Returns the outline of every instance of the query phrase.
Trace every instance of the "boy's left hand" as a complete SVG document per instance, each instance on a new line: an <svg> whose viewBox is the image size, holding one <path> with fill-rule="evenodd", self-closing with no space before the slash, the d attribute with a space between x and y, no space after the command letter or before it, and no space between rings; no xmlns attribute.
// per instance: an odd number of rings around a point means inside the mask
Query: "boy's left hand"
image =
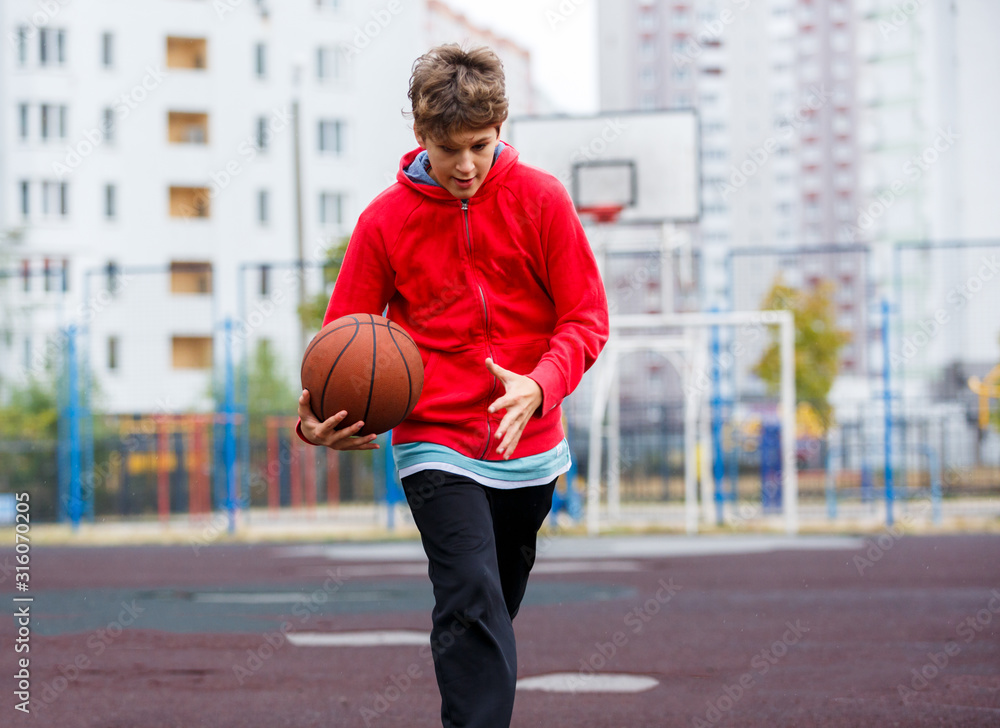
<svg viewBox="0 0 1000 728"><path fill-rule="evenodd" d="M516 447L527 423L542 403L542 393L538 384L529 377L511 372L494 363L491 358L486 358L486 366L490 373L499 379L505 388L505 394L493 402L488 410L491 414L506 408L506 412L498 428L495 437L502 440L497 451L505 460L509 459Z"/></svg>

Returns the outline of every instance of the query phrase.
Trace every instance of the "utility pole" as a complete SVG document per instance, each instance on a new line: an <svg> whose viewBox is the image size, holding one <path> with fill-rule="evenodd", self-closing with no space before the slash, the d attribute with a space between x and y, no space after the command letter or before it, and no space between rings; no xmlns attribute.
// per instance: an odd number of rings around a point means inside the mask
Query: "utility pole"
<svg viewBox="0 0 1000 728"><path fill-rule="evenodd" d="M293 71L293 81L294 97L292 103L292 112L295 204L296 226L296 258L298 266L298 313L303 310L306 300L306 290L304 248L301 151L300 126L299 85L302 68L302 61L296 61ZM304 352L306 345L306 325L299 314L299 346L298 350L300 355Z"/></svg>

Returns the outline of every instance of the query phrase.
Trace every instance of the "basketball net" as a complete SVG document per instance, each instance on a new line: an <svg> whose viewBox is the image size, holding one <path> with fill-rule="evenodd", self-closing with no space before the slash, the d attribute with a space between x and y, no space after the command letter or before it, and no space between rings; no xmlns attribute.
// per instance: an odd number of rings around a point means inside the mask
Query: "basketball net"
<svg viewBox="0 0 1000 728"><path fill-rule="evenodd" d="M605 224L614 223L618 220L624 205L595 205L593 206L586 206L577 208L578 213L581 217L590 220L595 223Z"/></svg>

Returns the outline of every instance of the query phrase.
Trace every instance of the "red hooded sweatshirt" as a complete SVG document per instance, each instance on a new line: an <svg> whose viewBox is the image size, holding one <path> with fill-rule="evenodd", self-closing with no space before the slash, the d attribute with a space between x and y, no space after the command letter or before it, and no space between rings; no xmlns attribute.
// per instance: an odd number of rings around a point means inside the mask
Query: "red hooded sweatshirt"
<svg viewBox="0 0 1000 728"><path fill-rule="evenodd" d="M379 195L363 212L352 235L323 323L354 313L382 314L388 304L388 316L411 335L419 347L424 367L424 390L411 415L393 430L392 443L428 442L444 445L472 458L498 460L494 436L504 411L490 415L486 408L505 392L502 384L484 366L488 356L505 369L531 377L541 388L544 401L526 426L513 457L531 456L555 447L563 437L560 405L595 361L608 337L608 302L593 254L566 189L553 175L520 163L516 150L506 144L475 196L463 202L442 188L413 182L405 172L421 150L413 150L402 158L395 184Z"/></svg>

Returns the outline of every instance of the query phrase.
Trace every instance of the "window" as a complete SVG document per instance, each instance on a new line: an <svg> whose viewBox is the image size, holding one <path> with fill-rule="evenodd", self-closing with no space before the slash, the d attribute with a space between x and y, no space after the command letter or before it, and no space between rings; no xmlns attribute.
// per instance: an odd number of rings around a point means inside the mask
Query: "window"
<svg viewBox="0 0 1000 728"><path fill-rule="evenodd" d="M259 150L264 151L268 149L271 133L268 127L268 117L257 117L256 132L256 145Z"/></svg>
<svg viewBox="0 0 1000 728"><path fill-rule="evenodd" d="M30 135L30 108L28 104L21 103L23 104L19 104L19 138L23 141L28 140Z"/></svg>
<svg viewBox="0 0 1000 728"><path fill-rule="evenodd" d="M208 262L196 261L172 261L170 266L171 282L171 294L212 294L212 264Z"/></svg>
<svg viewBox="0 0 1000 728"><path fill-rule="evenodd" d="M105 267L105 280L107 292L113 295L117 293L119 281L119 269L117 263L114 261L108 261Z"/></svg>
<svg viewBox="0 0 1000 728"><path fill-rule="evenodd" d="M170 211L170 216L176 218L209 218L211 213L210 204L210 189L203 187L175 187L171 186L169 191Z"/></svg>
<svg viewBox="0 0 1000 728"><path fill-rule="evenodd" d="M176 112L170 111L168 115L168 139L171 144L208 144L208 113L200 113Z"/></svg>
<svg viewBox="0 0 1000 728"><path fill-rule="evenodd" d="M107 340L107 369L113 371L118 370L119 350L119 340L117 336L109 336Z"/></svg>
<svg viewBox="0 0 1000 728"><path fill-rule="evenodd" d="M261 43L257 43L255 47L255 75L261 79L266 78L267 72L267 48L265 44Z"/></svg>
<svg viewBox="0 0 1000 728"><path fill-rule="evenodd" d="M23 366L25 370L30 370L31 366L32 343L30 334L26 334L23 340Z"/></svg>
<svg viewBox="0 0 1000 728"><path fill-rule="evenodd" d="M653 68L649 67L642 67L640 74L640 82L642 86L647 88L655 86L656 82L656 74Z"/></svg>
<svg viewBox="0 0 1000 728"><path fill-rule="evenodd" d="M646 6L639 9L639 29L646 31L652 31L656 29L657 25L656 9L652 7Z"/></svg>
<svg viewBox="0 0 1000 728"><path fill-rule="evenodd" d="M102 34L102 64L104 68L113 68L114 64L114 35L108 31Z"/></svg>
<svg viewBox="0 0 1000 728"><path fill-rule="evenodd" d="M653 37L642 37L640 41L640 57L645 60L651 60L656 58L656 43Z"/></svg>
<svg viewBox="0 0 1000 728"><path fill-rule="evenodd" d="M20 183L21 207L22 216L27 219L30 215L30 182L22 180Z"/></svg>
<svg viewBox="0 0 1000 728"><path fill-rule="evenodd" d="M258 223L263 226L269 224L269 190L263 189L258 191L257 202L257 215Z"/></svg>
<svg viewBox="0 0 1000 728"><path fill-rule="evenodd" d="M172 341L172 365L174 369L209 369L212 365L212 356L213 342L211 337L173 336Z"/></svg>
<svg viewBox="0 0 1000 728"><path fill-rule="evenodd" d="M207 66L207 40L203 38L196 38L174 37L167 37L167 68L204 70Z"/></svg>
<svg viewBox="0 0 1000 728"><path fill-rule="evenodd" d="M316 4L319 9L322 10L336 11L340 9L340 0L316 0Z"/></svg>
<svg viewBox="0 0 1000 728"><path fill-rule="evenodd" d="M39 62L40 66L55 65L65 65L66 59L66 33L63 29L43 28L39 30Z"/></svg>
<svg viewBox="0 0 1000 728"><path fill-rule="evenodd" d="M644 94L640 97L639 104L639 108L642 110L651 110L655 109L657 105L656 96L652 94Z"/></svg>
<svg viewBox="0 0 1000 728"><path fill-rule="evenodd" d="M111 220L116 219L116 185L112 184L105 185L104 206L104 214L106 219Z"/></svg>
<svg viewBox="0 0 1000 728"><path fill-rule="evenodd" d="M341 63L341 57L342 49L335 47L319 47L317 50L316 63L317 79L322 82L341 79L342 72Z"/></svg>
<svg viewBox="0 0 1000 728"><path fill-rule="evenodd" d="M116 132L115 113L113 108L109 107L104 107L102 114L102 129L105 142L112 143L116 140Z"/></svg>
<svg viewBox="0 0 1000 728"><path fill-rule="evenodd" d="M53 106L48 104L43 104L40 108L41 115L40 120L41 140L49 140L53 135L53 128L55 121L53 111Z"/></svg>
<svg viewBox="0 0 1000 728"><path fill-rule="evenodd" d="M270 266L265 264L260 267L259 292L260 297L265 297L269 295L270 291Z"/></svg>
<svg viewBox="0 0 1000 728"><path fill-rule="evenodd" d="M18 27L17 34L17 53L18 65L23 67L23 66L27 65L28 57L28 35L30 30L28 26L22 26L24 25Z"/></svg>
<svg viewBox="0 0 1000 728"><path fill-rule="evenodd" d="M68 216L68 183L49 181L42 182L42 216L49 218L60 217L64 218Z"/></svg>
<svg viewBox="0 0 1000 728"><path fill-rule="evenodd" d="M342 224L343 202L343 195L339 193L327 192L320 193L320 214L319 216L321 225L338 225Z"/></svg>
<svg viewBox="0 0 1000 728"><path fill-rule="evenodd" d="M43 259L43 290L46 292L52 292L53 274L51 260L47 257Z"/></svg>
<svg viewBox="0 0 1000 728"><path fill-rule="evenodd" d="M337 120L321 120L319 123L319 151L324 152L331 152L337 154L343 154L343 132L344 122Z"/></svg>

